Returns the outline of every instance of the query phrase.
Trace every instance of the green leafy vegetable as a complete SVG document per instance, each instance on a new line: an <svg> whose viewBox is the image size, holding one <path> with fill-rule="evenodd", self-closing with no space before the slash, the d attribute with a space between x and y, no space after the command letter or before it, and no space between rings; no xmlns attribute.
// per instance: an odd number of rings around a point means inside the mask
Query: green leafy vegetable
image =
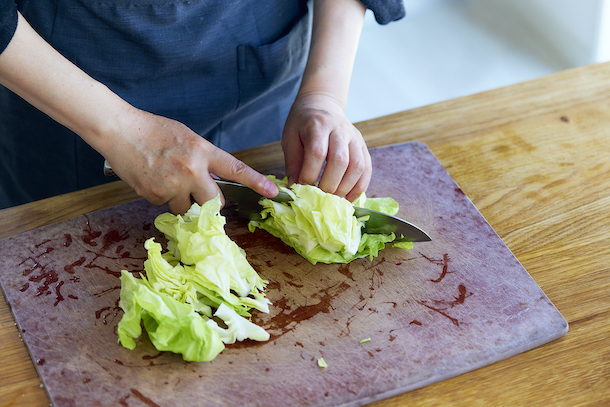
<svg viewBox="0 0 610 407"><path fill-rule="evenodd" d="M208 361L213 359L225 348L218 333L211 327L205 323L205 319L190 306L152 288L145 278L137 279L123 269L121 279L121 296L119 304L125 313L118 325L119 342L128 349L134 349L136 345L134 339L142 335L141 321L142 319L150 340L158 350L164 351L168 350L183 355L184 360L191 361Z"/></svg>
<svg viewBox="0 0 610 407"><path fill-rule="evenodd" d="M399 209L399 205L393 198L387 197L380 197L370 198L366 197L366 194L362 194L353 204L354 206L361 207L367 209L373 210L391 215L396 215Z"/></svg>
<svg viewBox="0 0 610 407"><path fill-rule="evenodd" d="M371 234L362 233L363 219L355 218L353 205L359 206L393 215L398 212L398 203L391 198L367 198L364 193L352 204L345 199L325 192L314 186L295 184L288 187L286 180L279 180L272 176L268 177L276 183L280 190L289 194L294 199L286 203L280 203L264 197L260 202L263 207L260 221L251 221L248 226L251 232L260 227L280 239L313 264L318 262L329 263L347 263L355 259L366 257L375 258L386 244L395 240L395 235ZM408 245L402 245L406 248L413 247Z"/></svg>
<svg viewBox="0 0 610 407"><path fill-rule="evenodd" d="M125 313L118 327L119 342L130 350L135 347L134 339L142 335L141 320L156 349L181 353L184 359L190 361L209 361L224 349L224 345L249 338L260 341L267 341L270 337L265 331L248 320L252 308L268 313L270 303L263 293L266 284L246 260L245 253L224 232L225 218L220 215L221 199L217 197L200 206L195 203L183 217L165 213L155 218L155 226L166 235L168 242L168 252L162 253L162 246L151 238L144 243L149 256L144 264L145 273L139 280L123 270L120 304ZM228 328L221 328L213 318L223 321Z"/></svg>
<svg viewBox="0 0 610 407"><path fill-rule="evenodd" d="M246 339L250 339L258 341L267 341L270 336L265 330L246 319L240 316L231 308L222 303L214 315L223 320L228 327L227 329L221 329L214 320L208 320L207 324L213 327L218 333L225 344L231 344L237 341L242 341Z"/></svg>

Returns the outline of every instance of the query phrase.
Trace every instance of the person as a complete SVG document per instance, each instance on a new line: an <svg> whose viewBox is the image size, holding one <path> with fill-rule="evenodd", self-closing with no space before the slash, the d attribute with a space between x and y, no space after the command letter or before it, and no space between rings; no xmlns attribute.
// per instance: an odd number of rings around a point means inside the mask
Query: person
<svg viewBox="0 0 610 407"><path fill-rule="evenodd" d="M210 174L244 184L269 198L277 194L277 187L268 179L229 154L233 151L281 139L288 181L310 184L319 179L320 189L353 200L367 189L372 170L367 148L360 133L344 116L350 77L366 8L372 9L378 22L384 25L405 15L402 0L314 0L313 7L305 0L282 1L260 0L43 0L0 0L0 103L0 209L106 182L102 169L105 158L118 176L154 205L167 203L173 213L185 213L193 199L201 204L221 193Z"/></svg>

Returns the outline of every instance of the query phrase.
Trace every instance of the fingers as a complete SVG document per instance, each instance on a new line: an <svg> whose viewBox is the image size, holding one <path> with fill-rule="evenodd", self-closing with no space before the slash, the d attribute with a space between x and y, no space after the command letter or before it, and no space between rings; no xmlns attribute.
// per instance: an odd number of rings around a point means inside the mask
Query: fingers
<svg viewBox="0 0 610 407"><path fill-rule="evenodd" d="M345 197L352 201L365 191L369 184L372 172L372 166L369 152L360 133L354 128L343 129L342 135L337 130L330 134L328 153L326 158L327 162L320 180L319 186L323 191Z"/></svg>
<svg viewBox="0 0 610 407"><path fill-rule="evenodd" d="M183 184L179 188L175 188L171 197L165 199L167 202L171 211L176 214L183 214L187 212L195 201L201 205L210 200L215 198L220 194L221 203L224 207L224 197L217 185L209 175L204 172L199 176L195 176L189 180L183 180Z"/></svg>
<svg viewBox="0 0 610 407"><path fill-rule="evenodd" d="M303 167L304 148L298 136L296 137L283 137L282 142L282 148L284 153L286 174L288 181L288 185L291 185L299 181L302 165Z"/></svg>
<svg viewBox="0 0 610 407"><path fill-rule="evenodd" d="M359 178L359 174L363 171L364 166L360 151L341 135L334 131L330 136L329 147L327 157L327 163L320 180L319 186L323 191L343 196L350 191Z"/></svg>
<svg viewBox="0 0 610 407"><path fill-rule="evenodd" d="M302 165L297 179L300 184L313 184L317 182L328 155L329 130L315 126L306 130L304 137L300 137L303 141L302 160Z"/></svg>
<svg viewBox="0 0 610 407"><path fill-rule="evenodd" d="M262 195L268 197L275 197L279 192L277 186L265 176L256 171L230 154L223 151L219 149L210 157L209 171L223 178L240 183L252 189Z"/></svg>
<svg viewBox="0 0 610 407"><path fill-rule="evenodd" d="M172 213L183 215L188 211L192 204L190 196L186 197L188 196L184 195L175 196L168 201L169 208Z"/></svg>
<svg viewBox="0 0 610 407"><path fill-rule="evenodd" d="M355 201L362 193L366 191L369 185L371 179L372 173L372 163L370 155L368 149L366 145L362 147L362 151L365 162L365 168L362 174L354 186L345 196L350 202Z"/></svg>
<svg viewBox="0 0 610 407"><path fill-rule="evenodd" d="M361 134L345 117L343 113L331 113L325 110L313 109L300 109L296 106L291 113L285 127L282 145L285 155L286 171L290 184L296 181L302 184L313 184L320 178L318 186L325 192L347 197L353 201L367 188L370 181L372 170L370 155Z"/></svg>
<svg viewBox="0 0 610 407"><path fill-rule="evenodd" d="M225 200L221 190L211 176L205 174L195 185L191 194L193 200L201 205L210 200L215 198L220 195L221 203L224 207Z"/></svg>

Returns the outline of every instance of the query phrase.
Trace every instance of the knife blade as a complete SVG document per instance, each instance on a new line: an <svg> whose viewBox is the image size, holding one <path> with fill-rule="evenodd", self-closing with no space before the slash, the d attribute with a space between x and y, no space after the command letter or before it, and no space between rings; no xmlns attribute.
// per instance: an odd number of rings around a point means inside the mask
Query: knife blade
<svg viewBox="0 0 610 407"><path fill-rule="evenodd" d="M400 242L420 242L431 241L430 237L427 233L417 226L403 219L376 211L364 208L354 206L354 215L358 218L369 217L364 222L363 232L370 234L389 234L394 233L396 237L395 241ZM262 206L258 203L263 196L251 189L241 184L227 180L215 179L215 181L220 188L225 197L237 205L239 217L249 220L261 220L260 214ZM280 191L277 196L269 199L283 203L291 201L292 197L287 193ZM106 176L119 178L105 159L104 166L104 173Z"/></svg>
<svg viewBox="0 0 610 407"><path fill-rule="evenodd" d="M357 218L368 217L364 222L363 232L370 234L389 234L394 233L397 237L395 241L400 242L420 242L431 241L430 236L420 228L413 224L395 216L385 214L381 212L354 206L354 214ZM261 205L258 203L263 196L251 189L238 183L224 180L215 180L222 191L225 198L231 201L237 205L238 215L243 218L249 220L260 220ZM292 197L286 193L281 191L277 196L269 199L274 201L283 203L292 201Z"/></svg>

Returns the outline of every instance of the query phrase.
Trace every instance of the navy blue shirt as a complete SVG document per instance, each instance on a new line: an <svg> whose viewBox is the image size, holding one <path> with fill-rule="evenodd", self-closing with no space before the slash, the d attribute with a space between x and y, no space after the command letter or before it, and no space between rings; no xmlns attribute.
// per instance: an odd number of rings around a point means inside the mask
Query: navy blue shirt
<svg viewBox="0 0 610 407"><path fill-rule="evenodd" d="M18 17L17 16L17 10L16 5L13 0L0 0L0 52L3 52L6 47L12 38L16 29Z"/></svg>
<svg viewBox="0 0 610 407"><path fill-rule="evenodd" d="M361 0L367 7L373 11L377 22L381 24L386 24L404 17L405 12L402 0ZM13 0L0 0L0 54L6 48L13 36L17 26L17 3Z"/></svg>
<svg viewBox="0 0 610 407"><path fill-rule="evenodd" d="M179 121L221 149L230 152L280 140L288 113L296 95L306 62L311 34L311 16L307 0L278 1L272 0L66 0L57 8L57 0L0 0L0 51L4 50L15 32L18 10L42 38L91 77L102 83L130 104L140 109ZM0 85L0 209L108 182L102 173L103 157L75 134ZM364 4L374 9L376 20L384 24L405 14L399 1L364 0Z"/></svg>

